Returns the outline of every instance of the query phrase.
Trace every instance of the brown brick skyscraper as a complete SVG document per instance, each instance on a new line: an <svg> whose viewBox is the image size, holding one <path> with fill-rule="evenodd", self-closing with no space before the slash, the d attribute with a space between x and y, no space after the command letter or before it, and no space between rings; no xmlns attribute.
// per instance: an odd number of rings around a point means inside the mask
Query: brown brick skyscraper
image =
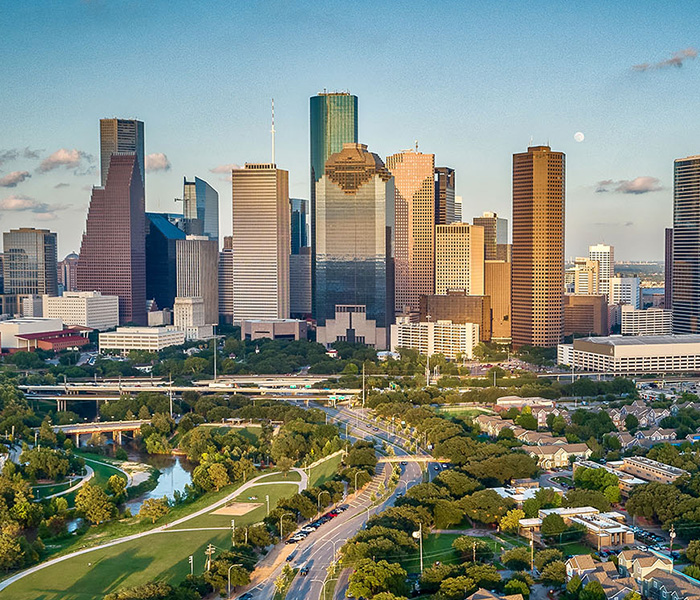
<svg viewBox="0 0 700 600"><path fill-rule="evenodd" d="M547 146L528 147L528 152L514 154L513 159L513 203L512 288L512 340L514 346L531 345L545 347L555 347L561 340L563 331L564 253L565 154L553 151Z"/></svg>
<svg viewBox="0 0 700 600"><path fill-rule="evenodd" d="M120 324L132 322L141 325L147 325L145 282L145 205L143 181L135 153L112 154L107 179L105 186L93 188L78 264L78 290L83 291L98 291L106 295L117 295L119 299Z"/></svg>

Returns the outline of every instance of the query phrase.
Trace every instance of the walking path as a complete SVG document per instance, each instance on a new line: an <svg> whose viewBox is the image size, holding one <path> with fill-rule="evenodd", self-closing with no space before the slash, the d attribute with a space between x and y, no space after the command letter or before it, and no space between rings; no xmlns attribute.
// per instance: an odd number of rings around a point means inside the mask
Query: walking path
<svg viewBox="0 0 700 600"><path fill-rule="evenodd" d="M95 474L93 469L85 464L86 475L80 478L80 479L77 483L63 491L41 498L43 500L51 499L57 497L68 494L78 489L84 485L88 481L93 478Z"/></svg>
<svg viewBox="0 0 700 600"><path fill-rule="evenodd" d="M16 581L50 566L67 560L71 558L89 553L93 551L110 547L147 536L153 534L166 532L180 524L210 512L224 505L249 489L256 486L262 478L269 476L268 472L245 483L223 498L201 509L167 524L152 529L127 536L88 548L82 549L44 562L16 574L0 582L0 592ZM302 480L299 485L306 485L308 478L301 468L291 469L300 473ZM176 530L180 532L184 530Z"/></svg>

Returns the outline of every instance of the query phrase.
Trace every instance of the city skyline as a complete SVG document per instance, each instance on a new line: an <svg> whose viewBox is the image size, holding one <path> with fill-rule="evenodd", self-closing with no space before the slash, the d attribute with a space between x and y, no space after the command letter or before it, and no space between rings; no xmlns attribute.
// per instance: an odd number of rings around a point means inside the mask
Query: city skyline
<svg viewBox="0 0 700 600"><path fill-rule="evenodd" d="M457 194L464 198L464 221L487 210L510 217L510 157L532 139L568 154L566 257L584 255L588 245L602 242L616 246L618 259L663 259L663 227L671 224L673 159L699 153L698 127L682 117L693 113L697 103L691 92L700 81L700 65L692 50L698 17L673 7L644 12L637 4L616 5L614 17L604 6L588 16L585 36L578 25L580 11L556 4L545 20L522 9L445 7L446 17L427 28L443 27L446 39L471 39L470 44L427 42L430 52L410 52L394 58L385 78L365 78L365 63L351 53L323 57L311 74L300 60L307 51L291 41L302 31L312 43L324 36L339 45L357 37L374 45L380 54L425 23L427 7L414 4L397 19L397 31L380 37L378 23L388 9L372 6L378 22L344 22L343 28L333 23L337 7L325 8L323 29L304 24L304 7L293 10L274 5L247 5L236 12L236 24L221 25L222 4L195 10L180 2L165 10L136 6L125 28L111 28L115 6L96 2L76 2L65 7L8 6L6 23L0 23L1 45L9 52L8 71L15 93L0 101L6 120L3 137L0 198L6 229L21 226L48 227L59 234L59 258L79 249L80 224L88 206L91 185L99 183L99 140L93 124L104 117L137 118L145 122L147 165L147 211L175 212L183 175L195 175L211 183L221 196L220 238L230 233L230 191L225 166L269 159L270 97L276 97L277 163L290 173L290 196L308 197L308 98L323 90L348 90L359 97L359 139L383 157L411 147L418 138L420 151L436 155L436 164L448 164L457 171ZM166 44L184 23L212 26L216 17L216 29L205 47L190 39L174 50ZM206 102L181 89L179 78L196 75L215 84ZM124 53L124 69L99 70L110 49L126 36L134 42ZM410 76L428 64L442 64L452 75L435 85ZM57 78L57 58L48 51L52 44L75 58L64 65L72 84L63 87ZM226 81L223 65L233 55L246 67ZM623 20L636 36L623 42L613 34ZM245 28L257 19L272 21L268 31L252 33ZM507 37L495 31L498 25L513 21ZM11 23L23 21L21 41ZM144 28L162 33L137 39ZM102 37L108 43L97 53L94 46ZM178 95L160 93L178 84ZM586 135L580 144L572 137L579 131ZM247 67L253 56L262 63ZM530 43L537 33L537 49ZM527 50L526 58L512 58Z"/></svg>

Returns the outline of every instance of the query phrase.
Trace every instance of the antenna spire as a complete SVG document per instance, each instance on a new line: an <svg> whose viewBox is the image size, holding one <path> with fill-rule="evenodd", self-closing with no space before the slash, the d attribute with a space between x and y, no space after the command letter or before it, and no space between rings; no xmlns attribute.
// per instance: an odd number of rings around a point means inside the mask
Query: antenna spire
<svg viewBox="0 0 700 600"><path fill-rule="evenodd" d="M271 127L271 144L272 164L275 164L275 121L274 102L274 98L272 98L271 105L271 112L272 116Z"/></svg>

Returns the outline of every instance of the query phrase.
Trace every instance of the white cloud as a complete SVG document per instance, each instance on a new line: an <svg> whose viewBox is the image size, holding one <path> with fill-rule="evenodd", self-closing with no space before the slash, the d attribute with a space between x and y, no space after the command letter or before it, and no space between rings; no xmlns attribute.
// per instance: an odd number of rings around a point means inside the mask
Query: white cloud
<svg viewBox="0 0 700 600"><path fill-rule="evenodd" d="M211 169L210 168L210 172L220 174L229 174L233 170L239 170L243 168L235 163L228 164L220 165Z"/></svg>
<svg viewBox="0 0 700 600"><path fill-rule="evenodd" d="M632 66L632 70L637 71L644 71L661 69L669 67L674 67L678 68L682 67L685 61L694 59L698 56L698 52L695 48L689 47L676 52L671 58L655 63L644 63Z"/></svg>
<svg viewBox="0 0 700 600"><path fill-rule="evenodd" d="M621 180L617 181L611 180L605 180L597 182L596 192L600 193L613 192L618 193L639 195L663 190L663 187L659 179L651 176L641 176L630 180Z"/></svg>
<svg viewBox="0 0 700 600"><path fill-rule="evenodd" d="M77 149L69 150L65 148L61 148L53 153L42 161L36 171L43 173L62 167L69 169L76 169L80 167L83 160L89 162L93 159L90 155Z"/></svg>
<svg viewBox="0 0 700 600"><path fill-rule="evenodd" d="M10 212L28 212L33 213L35 219L44 221L56 219L55 211L63 210L68 207L61 205L50 205L46 203L40 202L33 198L22 195L11 195L0 200L0 210Z"/></svg>
<svg viewBox="0 0 700 600"><path fill-rule="evenodd" d="M0 187L16 187L20 183L21 183L31 176L28 171L13 171L7 175L0 178Z"/></svg>
<svg viewBox="0 0 700 600"><path fill-rule="evenodd" d="M169 171L171 168L171 164L165 153L153 153L146 156L145 161L145 168L146 172Z"/></svg>

